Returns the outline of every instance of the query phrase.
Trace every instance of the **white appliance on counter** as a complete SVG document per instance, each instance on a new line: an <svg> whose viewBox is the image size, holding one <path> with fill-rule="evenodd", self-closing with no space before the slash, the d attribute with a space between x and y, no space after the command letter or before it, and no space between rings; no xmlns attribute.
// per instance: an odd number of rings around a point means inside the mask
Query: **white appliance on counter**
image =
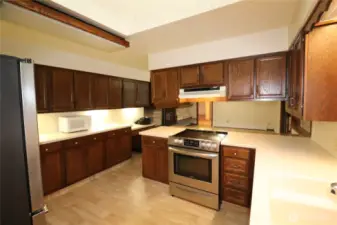
<svg viewBox="0 0 337 225"><path fill-rule="evenodd" d="M80 116L76 115L78 116L67 116L59 117L58 119L59 127L59 131L61 132L68 133L80 131L84 131L89 129L90 127L91 121L91 117L89 116Z"/></svg>
<svg viewBox="0 0 337 225"><path fill-rule="evenodd" d="M215 86L211 87L207 87L191 88L180 89L179 92L179 98L182 99L204 98L211 98L222 97L226 97L226 86Z"/></svg>

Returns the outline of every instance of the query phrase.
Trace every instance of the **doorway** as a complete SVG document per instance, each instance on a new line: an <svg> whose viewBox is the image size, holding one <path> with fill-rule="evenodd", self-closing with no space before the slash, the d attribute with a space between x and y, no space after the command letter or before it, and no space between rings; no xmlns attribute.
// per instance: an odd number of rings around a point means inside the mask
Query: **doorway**
<svg viewBox="0 0 337 225"><path fill-rule="evenodd" d="M206 102L199 102L198 105L198 126L205 127L212 127L213 108L213 103L209 101L204 101Z"/></svg>

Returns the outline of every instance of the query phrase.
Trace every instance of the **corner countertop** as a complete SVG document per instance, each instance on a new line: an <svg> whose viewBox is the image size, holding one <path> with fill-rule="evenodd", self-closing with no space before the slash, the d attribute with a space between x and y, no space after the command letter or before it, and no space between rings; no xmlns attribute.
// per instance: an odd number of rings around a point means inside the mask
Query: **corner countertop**
<svg viewBox="0 0 337 225"><path fill-rule="evenodd" d="M79 137L86 136L94 134L101 133L109 131L116 130L124 128L131 127L132 130L139 130L144 128L151 127L157 125L152 123L152 124L147 125L131 124L106 124L101 126L93 127L89 130L85 131L81 131L72 133L63 133L59 132L53 133L43 134L39 134L39 143L42 144L46 144L54 142L66 140Z"/></svg>
<svg viewBox="0 0 337 225"><path fill-rule="evenodd" d="M337 159L324 149L309 138L268 134L251 133L228 131L228 134L221 144L224 145L256 149L252 202L250 216L250 225L319 225L323 224L328 225L332 225L336 224L337 218L337 196L330 194L330 183L337 181ZM179 127L158 127L144 131L139 133L142 135L166 138L186 129Z"/></svg>

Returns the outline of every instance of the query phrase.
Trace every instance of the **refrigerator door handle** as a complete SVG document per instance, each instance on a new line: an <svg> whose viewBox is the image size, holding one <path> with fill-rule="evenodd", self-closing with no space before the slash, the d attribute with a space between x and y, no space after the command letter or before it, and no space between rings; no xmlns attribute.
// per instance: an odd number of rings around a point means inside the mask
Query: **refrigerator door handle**
<svg viewBox="0 0 337 225"><path fill-rule="evenodd" d="M45 206L44 204L43 208L40 209L36 211L32 212L32 215L33 217L38 215L45 214L49 212L49 210L46 204Z"/></svg>
<svg viewBox="0 0 337 225"><path fill-rule="evenodd" d="M46 205L44 205L43 208L40 209L32 213L32 217L33 225L45 225L47 224L45 214L48 213L48 209Z"/></svg>

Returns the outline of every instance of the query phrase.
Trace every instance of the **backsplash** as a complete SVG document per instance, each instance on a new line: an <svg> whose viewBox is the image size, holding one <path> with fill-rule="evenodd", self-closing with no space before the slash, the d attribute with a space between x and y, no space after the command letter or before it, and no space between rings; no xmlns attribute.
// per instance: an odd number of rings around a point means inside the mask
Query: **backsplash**
<svg viewBox="0 0 337 225"><path fill-rule="evenodd" d="M91 116L91 127L97 127L102 126L106 124L132 124L138 119L144 116L144 108L125 108L123 109L101 110L97 110L74 112L52 113L42 114L38 114L38 125L39 133L42 134L53 133L58 132L58 117L62 116L66 116L85 115Z"/></svg>

